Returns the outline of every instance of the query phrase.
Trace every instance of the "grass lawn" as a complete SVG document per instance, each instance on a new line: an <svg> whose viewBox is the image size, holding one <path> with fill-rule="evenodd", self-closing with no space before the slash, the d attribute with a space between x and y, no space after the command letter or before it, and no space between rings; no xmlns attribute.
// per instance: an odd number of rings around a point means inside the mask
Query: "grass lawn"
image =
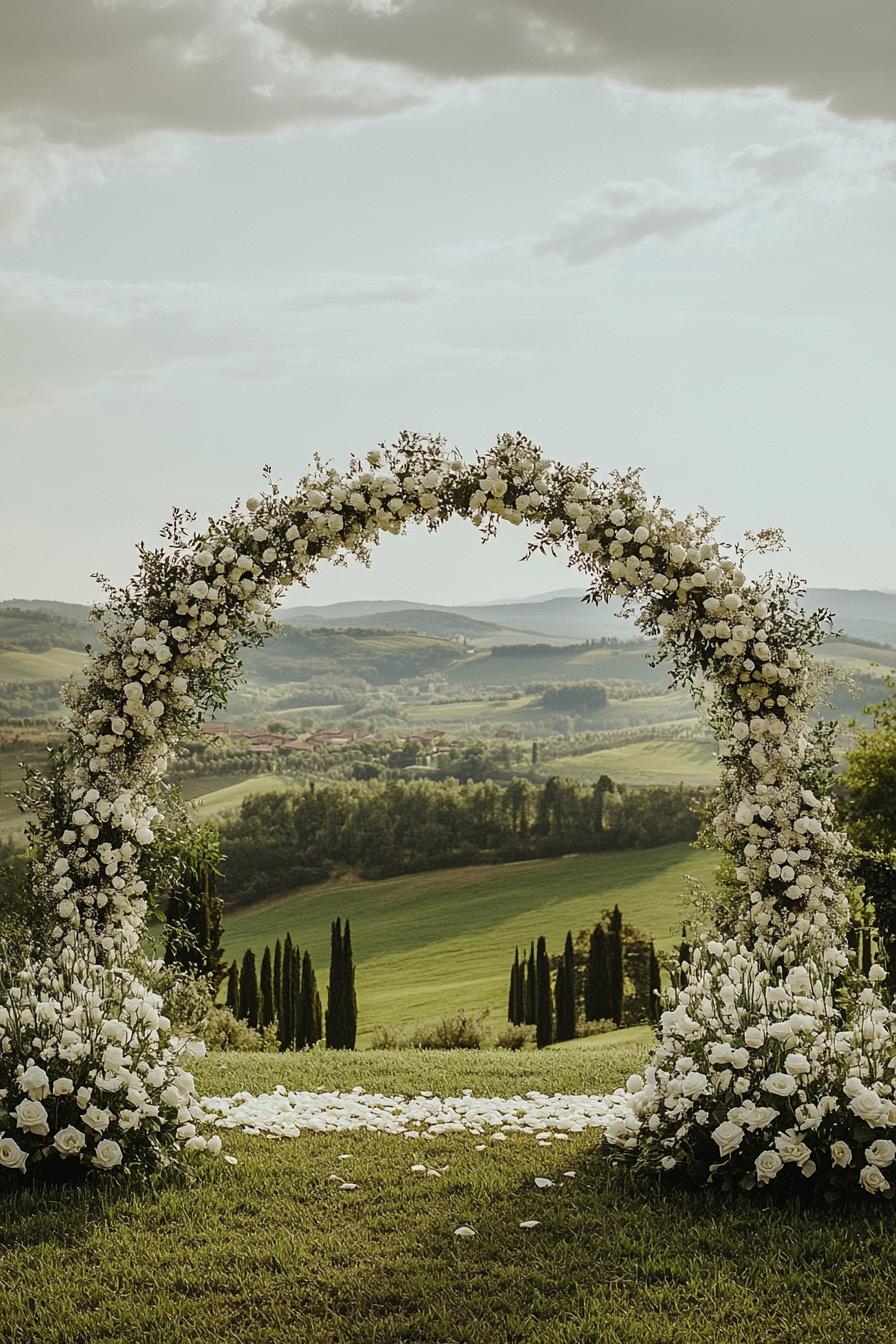
<svg viewBox="0 0 896 1344"><path fill-rule="evenodd" d="M460 1009L488 1008L496 1024L505 1024L508 976L515 945L525 946L544 933L551 952L560 952L566 931L591 927L606 909L618 902L626 921L653 934L661 948L674 944L686 902L686 875L710 882L716 856L681 844L645 850L569 856L565 858L442 870L373 882L349 881L302 889L281 899L225 914L224 942L227 958L240 957L249 945L259 954L288 932L311 952L321 982L326 982L331 920L338 915L351 918L359 1007L359 1044L368 1042L373 1027L430 1020Z"/></svg>
<svg viewBox="0 0 896 1344"><path fill-rule="evenodd" d="M543 763L538 770L541 775L554 774L575 779L592 780L605 773L616 781L639 785L658 784L715 785L718 781L718 766L715 743L671 740L647 740L605 748L578 755L557 758Z"/></svg>
<svg viewBox="0 0 896 1344"><path fill-rule="evenodd" d="M829 1211L710 1198L637 1186L602 1161L592 1132L546 1148L519 1136L476 1153L473 1135L411 1140L373 1134L314 1136L287 1142L230 1134L225 1145L240 1164L200 1163L195 1181L161 1180L146 1189L20 1191L5 1197L1 1215L0 1337L5 1344L346 1344L783 1344L890 1341L896 1286L892 1270L893 1206ZM455 1093L466 1086L481 1094L606 1090L640 1062L644 1049L610 1043L601 1049L511 1056L496 1053L220 1056L206 1060L199 1082L209 1091L270 1088L278 1080L290 1085ZM432 1179L409 1171L420 1161L446 1172ZM359 1187L343 1193L329 1177L334 1172ZM463 1242L452 1234L464 1222L477 1236ZM548 1191L533 1187L537 1174L557 1181ZM518 1227L525 1218L541 1221L532 1232Z"/></svg>

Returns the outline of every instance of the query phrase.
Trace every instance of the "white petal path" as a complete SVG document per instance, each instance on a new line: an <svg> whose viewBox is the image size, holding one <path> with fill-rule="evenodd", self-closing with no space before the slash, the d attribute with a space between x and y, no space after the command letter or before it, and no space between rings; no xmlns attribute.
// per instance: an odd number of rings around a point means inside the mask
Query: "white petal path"
<svg viewBox="0 0 896 1344"><path fill-rule="evenodd" d="M245 1133L276 1138L296 1138L305 1133L364 1131L411 1137L427 1137L461 1133L503 1139L512 1134L528 1135L542 1143L594 1128L605 1128L619 1117L621 1094L609 1096L546 1094L534 1091L508 1098L475 1096L469 1091L443 1098L426 1091L412 1097L366 1092L359 1086L348 1092L290 1091L280 1084L272 1092L257 1096L243 1091L229 1097L204 1096L201 1103L209 1122L222 1129L238 1129Z"/></svg>

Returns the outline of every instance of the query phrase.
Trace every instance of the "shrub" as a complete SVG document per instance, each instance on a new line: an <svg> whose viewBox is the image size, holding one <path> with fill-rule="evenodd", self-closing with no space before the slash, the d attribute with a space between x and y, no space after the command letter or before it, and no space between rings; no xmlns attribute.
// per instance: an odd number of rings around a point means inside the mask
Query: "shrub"
<svg viewBox="0 0 896 1344"><path fill-rule="evenodd" d="M496 1048L513 1051L517 1051L534 1046L535 1040L534 1027L527 1025L508 1024L498 1036L495 1042Z"/></svg>
<svg viewBox="0 0 896 1344"><path fill-rule="evenodd" d="M272 1048L266 1044L262 1034L237 1017L227 1008L220 1005L213 1005L209 1011L203 1025L202 1034L208 1049L224 1051L262 1051Z"/></svg>
<svg viewBox="0 0 896 1344"><path fill-rule="evenodd" d="M580 1025L577 1035L581 1037L589 1037L603 1034L616 1030L616 1023L611 1019L604 1018L600 1019L586 1021Z"/></svg>
<svg viewBox="0 0 896 1344"><path fill-rule="evenodd" d="M461 1012L454 1016L443 1018L434 1023L419 1025L411 1034L409 1044L415 1049L445 1050L456 1049L480 1049L483 1043L484 1029L482 1019Z"/></svg>

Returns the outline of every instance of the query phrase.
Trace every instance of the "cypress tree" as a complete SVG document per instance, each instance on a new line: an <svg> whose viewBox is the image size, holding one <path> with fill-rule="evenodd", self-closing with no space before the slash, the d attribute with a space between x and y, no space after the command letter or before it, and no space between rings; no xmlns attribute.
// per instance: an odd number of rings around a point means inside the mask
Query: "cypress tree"
<svg viewBox="0 0 896 1344"><path fill-rule="evenodd" d="M280 986L280 994L278 1018L278 1039L281 1051L292 1050L295 1038L295 1024L293 1014L292 976L293 956L291 935L287 933L283 949Z"/></svg>
<svg viewBox="0 0 896 1344"><path fill-rule="evenodd" d="M301 1025L301 953L298 945L295 945L293 951L291 979L291 995L292 999L291 1010L293 1033L293 1048L301 1048L303 1043L300 1037Z"/></svg>
<svg viewBox="0 0 896 1344"><path fill-rule="evenodd" d="M624 984L622 918L618 905L615 905L609 917L607 942L611 1009L610 1016L617 1026L621 1025L622 1019Z"/></svg>
<svg viewBox="0 0 896 1344"><path fill-rule="evenodd" d="M516 953L516 966L517 970L516 979L515 1015L514 1020L516 1024L523 1024L525 1020L525 964L519 960L519 952L517 948Z"/></svg>
<svg viewBox="0 0 896 1344"><path fill-rule="evenodd" d="M519 981L520 972L519 951L517 947L514 960L511 967L508 1000L508 1020L513 1024L518 1024L520 1020L518 1015Z"/></svg>
<svg viewBox="0 0 896 1344"><path fill-rule="evenodd" d="M661 973L653 942L650 942L648 979L649 983L649 1020L654 1023L658 1021L662 1010L661 997Z"/></svg>
<svg viewBox="0 0 896 1344"><path fill-rule="evenodd" d="M282 947L280 939L278 938L275 946L273 966L273 988L274 1002L278 1009L280 1004L281 998L282 956Z"/></svg>
<svg viewBox="0 0 896 1344"><path fill-rule="evenodd" d="M320 1001L316 983L316 978L309 952L306 950L303 957L301 983L301 1004L299 1042L301 1046L313 1046L320 1038L319 1021Z"/></svg>
<svg viewBox="0 0 896 1344"><path fill-rule="evenodd" d="M323 1035L323 1020L322 1005L319 991L315 987L314 1000L313 1025L314 1033L314 1042L316 1043L322 1039Z"/></svg>
<svg viewBox="0 0 896 1344"><path fill-rule="evenodd" d="M530 951L528 960L526 984L526 1000L525 1023L533 1026L536 1022L537 980L537 971L535 949L534 943L530 943Z"/></svg>
<svg viewBox="0 0 896 1344"><path fill-rule="evenodd" d="M569 1040L575 1038L577 1013L576 994L576 973L573 944L571 931L567 932L563 956L558 969L555 990L556 1016L556 1040Z"/></svg>
<svg viewBox="0 0 896 1344"><path fill-rule="evenodd" d="M326 1049L331 1050L341 1050L343 1046L343 1014L344 1008L343 975L344 966L343 955L343 922L338 916L330 926L329 981L326 987Z"/></svg>
<svg viewBox="0 0 896 1344"><path fill-rule="evenodd" d="M231 964L228 972L226 996L226 1007L236 1016L239 1010L239 969L235 959Z"/></svg>
<svg viewBox="0 0 896 1344"><path fill-rule="evenodd" d="M609 1020L613 1019L613 1002L611 993L607 934L603 924L596 924L590 940L585 983L585 1016L588 1021Z"/></svg>
<svg viewBox="0 0 896 1344"><path fill-rule="evenodd" d="M348 918L345 924L343 944L343 1048L351 1050L355 1050L357 1031L357 1003L350 924Z"/></svg>
<svg viewBox="0 0 896 1344"><path fill-rule="evenodd" d="M266 945L262 959L260 975L260 1026L266 1027L274 1023L276 1018L275 1002L273 988L272 961L270 947Z"/></svg>
<svg viewBox="0 0 896 1344"><path fill-rule="evenodd" d="M240 985L239 1016L253 1028L257 1028L259 1017L259 995L255 954L251 949L247 949L243 958L240 975Z"/></svg>
<svg viewBox="0 0 896 1344"><path fill-rule="evenodd" d="M536 958L536 1045L541 1049L553 1041L553 1025L550 966L546 948L545 937L538 938Z"/></svg>
<svg viewBox="0 0 896 1344"><path fill-rule="evenodd" d="M343 1009L343 997L342 984L343 962L341 917L331 923L331 949L325 1025L326 1043L327 1048L337 1049L342 1047L342 1036L341 1017Z"/></svg>

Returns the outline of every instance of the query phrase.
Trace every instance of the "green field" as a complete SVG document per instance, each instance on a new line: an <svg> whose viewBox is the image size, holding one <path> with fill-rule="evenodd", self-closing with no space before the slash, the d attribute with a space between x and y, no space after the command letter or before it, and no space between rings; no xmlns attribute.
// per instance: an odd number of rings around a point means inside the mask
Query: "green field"
<svg viewBox="0 0 896 1344"><path fill-rule="evenodd" d="M228 1133L225 1148L239 1163L199 1162L195 1181L159 1180L147 1188L107 1185L90 1189L6 1190L0 1220L0 1336L6 1344L444 1344L844 1344L890 1344L896 1307L892 1204L858 1209L807 1209L753 1197L729 1201L635 1184L608 1166L589 1132L545 1148L520 1135L477 1153L474 1135L408 1140L380 1134L312 1135L291 1142ZM330 1053L211 1056L198 1074L202 1090L219 1093L286 1086L456 1095L467 1086L480 1095L606 1091L643 1063L644 1048L610 1041L602 1048L510 1055L493 1052ZM420 1161L443 1174L431 1179L409 1169ZM462 1242L453 1235L460 1223L473 1227L476 1237ZM535 1189L535 1176L553 1178L554 1188ZM359 1188L342 1192L333 1173ZM518 1226L528 1218L541 1224L529 1232Z"/></svg>
<svg viewBox="0 0 896 1344"><path fill-rule="evenodd" d="M555 774L581 780L593 780L605 773L615 781L637 785L658 784L715 785L719 779L715 743L671 740L644 740L585 753L552 759L541 764L538 771L541 776Z"/></svg>
<svg viewBox="0 0 896 1344"><path fill-rule="evenodd" d="M659 686L667 685L667 672L661 668L651 668L646 659L647 650L599 648L595 647L564 654L531 653L490 655L486 653L474 655L451 665L443 675L453 685L463 686L484 685L521 685L533 681L569 682L607 678L655 682ZM538 636L532 636L532 642L538 644Z"/></svg>
<svg viewBox="0 0 896 1344"><path fill-rule="evenodd" d="M55 648L37 653L0 650L0 683L17 682L30 683L55 680L61 683L80 670L85 660L84 654L71 649Z"/></svg>
<svg viewBox="0 0 896 1344"><path fill-rule="evenodd" d="M687 875L710 883L716 856L682 844L646 850L587 855L423 873L375 882L345 881L301 890L287 897L225 914L224 942L228 957L239 957L249 945L258 953L288 932L310 951L322 982L327 979L330 921L338 915L351 918L359 1005L359 1043L366 1044L375 1025L399 1026L440 1017L460 1009L488 1009L495 1027L505 1023L508 970L515 944L526 945L544 933L550 951L559 953L565 933L593 926L604 910L618 902L626 921L651 933L662 949L674 945L686 905Z"/></svg>

